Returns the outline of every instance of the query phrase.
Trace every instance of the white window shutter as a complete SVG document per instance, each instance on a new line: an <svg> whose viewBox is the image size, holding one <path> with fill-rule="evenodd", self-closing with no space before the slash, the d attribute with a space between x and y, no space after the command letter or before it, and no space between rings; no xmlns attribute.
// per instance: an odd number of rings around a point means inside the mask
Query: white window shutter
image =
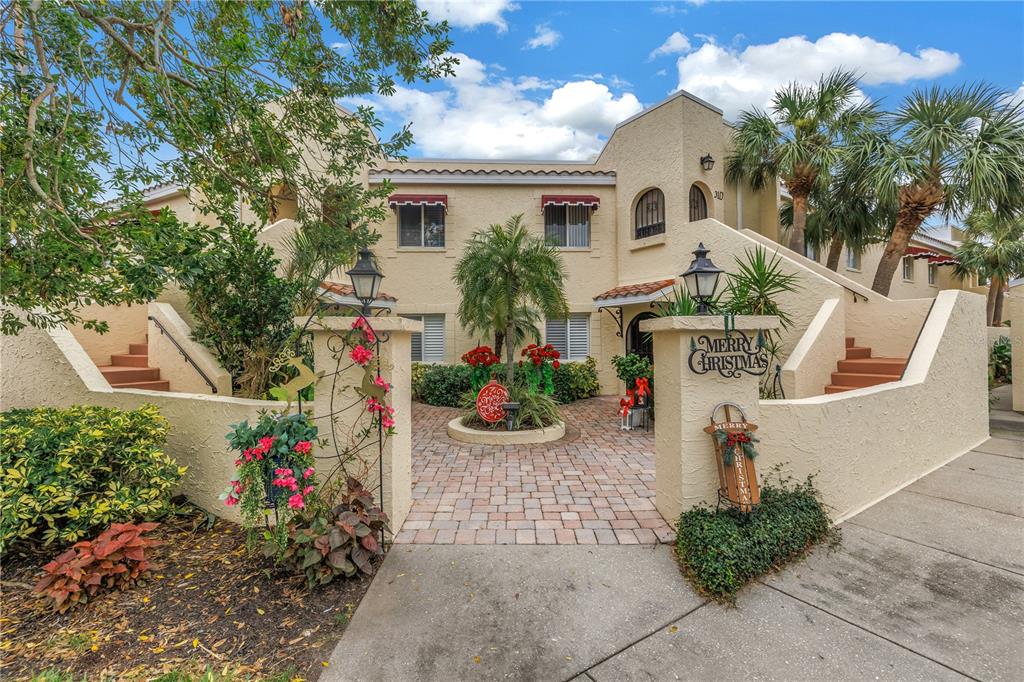
<svg viewBox="0 0 1024 682"><path fill-rule="evenodd" d="M422 335L422 358L424 362L445 362L445 316L441 314L433 314L431 315L423 315L424 331Z"/></svg>
<svg viewBox="0 0 1024 682"><path fill-rule="evenodd" d="M590 314L576 314L569 317L568 324L569 329L568 352L567 358L571 360L582 360L589 356L590 352Z"/></svg>
<svg viewBox="0 0 1024 682"><path fill-rule="evenodd" d="M568 349L567 324L565 319L547 319L545 325L545 339L546 343L551 344L560 354L564 358L568 358Z"/></svg>

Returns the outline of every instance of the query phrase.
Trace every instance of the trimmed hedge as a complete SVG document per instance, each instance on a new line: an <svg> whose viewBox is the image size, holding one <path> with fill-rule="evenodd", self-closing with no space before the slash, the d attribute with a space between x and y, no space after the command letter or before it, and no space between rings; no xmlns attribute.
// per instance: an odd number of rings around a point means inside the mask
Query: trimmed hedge
<svg viewBox="0 0 1024 682"><path fill-rule="evenodd" d="M805 481L795 485L787 481L766 484L761 489L761 504L748 515L733 509L715 510L705 506L694 508L682 513L677 528L677 555L698 591L719 600L732 601L737 591L750 581L801 556L813 545L829 538L833 546L839 542L839 530L832 525L810 477Z"/></svg>
<svg viewBox="0 0 1024 682"><path fill-rule="evenodd" d="M471 367L465 364L453 365L426 365L418 384L413 390L415 396L421 401L430 405L449 407L460 407L462 395L471 390Z"/></svg>
<svg viewBox="0 0 1024 682"><path fill-rule="evenodd" d="M561 404L565 404L599 395L600 386L597 371L597 364L595 358L589 357L583 362L563 362L554 372L553 379L555 400Z"/></svg>
<svg viewBox="0 0 1024 682"><path fill-rule="evenodd" d="M0 414L0 552L21 540L66 545L91 536L111 524L155 519L170 511L172 491L186 470L163 452L168 423L153 405L145 405L134 411L92 406L75 406L64 410L51 408L19 409Z"/></svg>

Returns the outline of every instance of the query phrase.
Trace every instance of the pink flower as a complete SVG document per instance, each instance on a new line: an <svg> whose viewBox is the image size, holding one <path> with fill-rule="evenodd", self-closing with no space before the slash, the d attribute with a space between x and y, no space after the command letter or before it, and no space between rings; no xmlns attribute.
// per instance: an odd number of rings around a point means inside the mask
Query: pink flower
<svg viewBox="0 0 1024 682"><path fill-rule="evenodd" d="M367 365L372 360L373 356L372 351L362 345L357 345L349 354L353 362L362 366Z"/></svg>
<svg viewBox="0 0 1024 682"><path fill-rule="evenodd" d="M314 473L314 468L312 467L308 467L303 473L303 478L307 478L311 477Z"/></svg>
<svg viewBox="0 0 1024 682"><path fill-rule="evenodd" d="M238 504L238 498L231 496L229 496L224 500L226 505L230 507Z"/></svg>
<svg viewBox="0 0 1024 682"><path fill-rule="evenodd" d="M308 454L311 449L311 445L312 445L310 441L300 441L294 446L293 450L298 453L303 454Z"/></svg>
<svg viewBox="0 0 1024 682"><path fill-rule="evenodd" d="M372 397L367 399L367 410L372 413L379 412L383 412L385 408L384 405L374 398Z"/></svg>
<svg viewBox="0 0 1024 682"><path fill-rule="evenodd" d="M289 498L288 503L288 507L292 509L301 509L305 507L304 500L302 494L296 493Z"/></svg>
<svg viewBox="0 0 1024 682"><path fill-rule="evenodd" d="M307 495L311 493L315 488L315 487L311 485L305 487L302 492L303 495Z"/></svg>
<svg viewBox="0 0 1024 682"><path fill-rule="evenodd" d="M395 421L391 417L387 415L383 415L381 419L382 426L385 428L391 428L395 425Z"/></svg>
<svg viewBox="0 0 1024 682"><path fill-rule="evenodd" d="M391 388L391 385L383 379L384 378L379 376L374 379L375 386L376 385L379 387L383 388L385 394L389 392Z"/></svg>
<svg viewBox="0 0 1024 682"><path fill-rule="evenodd" d="M259 447L261 451L260 455L268 452L271 448L276 438L277 437L263 437L259 439Z"/></svg>

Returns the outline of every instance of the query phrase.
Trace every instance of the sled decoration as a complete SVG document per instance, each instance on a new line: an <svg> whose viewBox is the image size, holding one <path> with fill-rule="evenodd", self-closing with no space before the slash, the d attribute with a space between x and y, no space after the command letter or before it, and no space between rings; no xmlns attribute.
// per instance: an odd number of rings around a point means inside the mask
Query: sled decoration
<svg viewBox="0 0 1024 682"><path fill-rule="evenodd" d="M505 418L505 410L501 404L509 402L510 395L507 389L492 378L479 392L476 401L476 409L479 416L487 423L496 423Z"/></svg>
<svg viewBox="0 0 1024 682"><path fill-rule="evenodd" d="M745 413L739 405L729 402L724 402L716 406L712 412L710 425L704 429L714 440L719 481L719 503L725 503L744 512L751 512L760 502L760 495L755 466L753 459L757 454L753 446L757 439L753 435L758 426L747 421ZM715 421L720 412L724 413L724 421Z"/></svg>

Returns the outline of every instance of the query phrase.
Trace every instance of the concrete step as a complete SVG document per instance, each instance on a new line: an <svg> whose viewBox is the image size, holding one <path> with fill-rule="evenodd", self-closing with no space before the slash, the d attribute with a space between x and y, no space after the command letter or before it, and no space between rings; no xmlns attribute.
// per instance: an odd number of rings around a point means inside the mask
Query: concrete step
<svg viewBox="0 0 1024 682"><path fill-rule="evenodd" d="M123 383L111 386L114 388L130 388L151 390L158 391L169 391L169 381L165 380L155 380L151 381L140 381Z"/></svg>
<svg viewBox="0 0 1024 682"><path fill-rule="evenodd" d="M864 387L877 385L892 382L898 380L898 376L886 374L863 373L833 372L831 375L831 385L835 386Z"/></svg>
<svg viewBox="0 0 1024 682"><path fill-rule="evenodd" d="M100 371L112 386L132 382L142 382L159 380L160 376L160 372L159 368L138 367L126 366L114 366L99 366Z"/></svg>
<svg viewBox="0 0 1024 682"><path fill-rule="evenodd" d="M135 354L148 355L148 343L130 343L129 346L129 354Z"/></svg>
<svg viewBox="0 0 1024 682"><path fill-rule="evenodd" d="M871 348L866 347L846 346L846 359L865 359L871 357Z"/></svg>
<svg viewBox="0 0 1024 682"><path fill-rule="evenodd" d="M830 384L825 387L825 395L844 392L854 390L860 387L834 385Z"/></svg>
<svg viewBox="0 0 1024 682"><path fill-rule="evenodd" d="M144 354L117 354L111 356L111 366L140 367L144 368L148 366L148 355Z"/></svg>
<svg viewBox="0 0 1024 682"><path fill-rule="evenodd" d="M841 360L837 363L839 372L848 373L881 374L900 377L907 363L906 359L896 358L865 358L863 359L853 359Z"/></svg>

